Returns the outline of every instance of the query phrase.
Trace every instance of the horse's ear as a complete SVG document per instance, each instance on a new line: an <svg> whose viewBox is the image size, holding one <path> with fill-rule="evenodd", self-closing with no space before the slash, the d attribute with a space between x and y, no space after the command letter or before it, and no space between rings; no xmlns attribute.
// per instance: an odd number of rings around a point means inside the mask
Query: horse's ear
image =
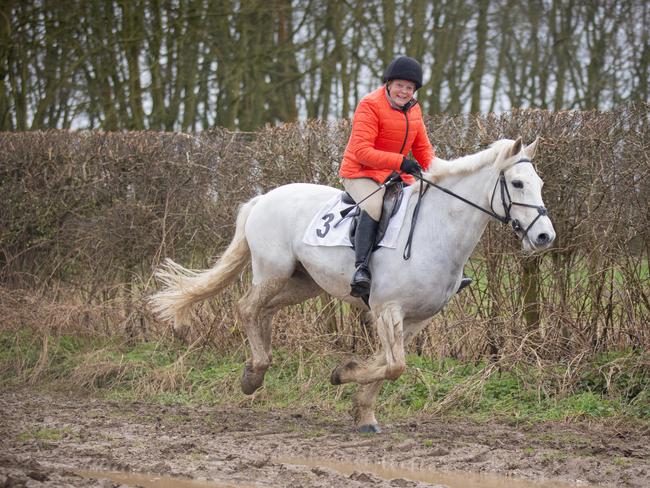
<svg viewBox="0 0 650 488"><path fill-rule="evenodd" d="M536 153L540 139L541 138L537 137L534 142L524 148L524 154L530 159L534 159L534 157Z"/></svg>
<svg viewBox="0 0 650 488"><path fill-rule="evenodd" d="M515 141L513 145L510 150L508 157L512 157L516 155L521 151L522 147L522 141L521 137L518 137Z"/></svg>

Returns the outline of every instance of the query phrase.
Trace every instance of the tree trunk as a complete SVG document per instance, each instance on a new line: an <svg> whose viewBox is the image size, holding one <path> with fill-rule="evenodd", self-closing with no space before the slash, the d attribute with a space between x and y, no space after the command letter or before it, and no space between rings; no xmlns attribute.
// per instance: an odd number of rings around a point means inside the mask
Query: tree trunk
<svg viewBox="0 0 650 488"><path fill-rule="evenodd" d="M488 22L487 22L490 0L479 0L478 5L478 17L476 31L476 60L471 75L471 100L470 113L479 113L481 110L481 90L484 72L486 64L487 36Z"/></svg>
<svg viewBox="0 0 650 488"><path fill-rule="evenodd" d="M145 128L141 81L140 78L140 64L139 59L142 39L143 23L142 13L144 6L140 0L120 0L119 2L122 12L122 41L128 69L128 78L127 82L128 92L128 103L130 115L124 122L127 129L132 130L142 130Z"/></svg>
<svg viewBox="0 0 650 488"><path fill-rule="evenodd" d="M540 312L539 283L539 267L542 261L537 257L523 258L522 265L521 290L523 299L524 309L523 313L527 328L528 333L535 331L539 328L540 320Z"/></svg>
<svg viewBox="0 0 650 488"><path fill-rule="evenodd" d="M7 93L5 81L9 76L9 70L10 54L12 47L12 27L13 7L16 0L6 0L0 6L0 131L8 131L13 130L13 126L10 109L11 105L10 94Z"/></svg>

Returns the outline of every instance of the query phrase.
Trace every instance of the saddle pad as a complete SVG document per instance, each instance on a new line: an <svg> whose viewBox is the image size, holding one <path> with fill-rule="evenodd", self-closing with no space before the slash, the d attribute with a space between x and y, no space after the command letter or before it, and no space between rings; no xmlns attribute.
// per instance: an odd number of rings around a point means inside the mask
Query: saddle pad
<svg viewBox="0 0 650 488"><path fill-rule="evenodd" d="M340 212L353 206L342 202L343 191L329 200L310 222L303 237L303 243L314 246L345 246L352 247L349 236L353 219L352 214L347 218L343 219ZM412 185L404 188L404 195L400 207L390 221L383 239L379 244L379 247L396 248L399 232L405 220L408 203L412 190Z"/></svg>

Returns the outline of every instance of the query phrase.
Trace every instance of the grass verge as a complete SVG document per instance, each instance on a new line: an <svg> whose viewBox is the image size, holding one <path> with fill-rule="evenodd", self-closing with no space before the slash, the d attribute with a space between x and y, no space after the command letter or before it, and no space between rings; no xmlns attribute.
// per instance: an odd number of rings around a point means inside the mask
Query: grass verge
<svg viewBox="0 0 650 488"><path fill-rule="evenodd" d="M317 408L333 411L348 411L355 386L330 386L329 375L338 360L335 356L301 350L291 352L279 350L274 353L274 364L267 374L264 387L251 397L245 396L239 391L239 379L244 359L243 355L217 356L205 348L194 346L186 347L170 341L128 343L107 339L34 335L25 330L18 333L0 332L0 384L5 387L27 384L92 392L109 398L165 403L188 403L249 405L258 408ZM507 362L468 364L454 360L409 356L407 371L398 381L385 383L379 402L380 414L390 418L402 418L419 412L469 416L479 420L499 419L514 422L566 421L582 419L624 418L650 424L650 354L627 351L602 355L567 366L560 364L539 366L522 362Z"/></svg>

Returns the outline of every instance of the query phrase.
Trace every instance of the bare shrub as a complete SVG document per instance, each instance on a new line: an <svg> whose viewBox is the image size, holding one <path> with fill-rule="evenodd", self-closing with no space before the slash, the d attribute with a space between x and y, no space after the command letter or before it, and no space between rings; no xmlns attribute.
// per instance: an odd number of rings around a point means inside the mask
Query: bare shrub
<svg viewBox="0 0 650 488"><path fill-rule="evenodd" d="M0 134L3 162L0 168L0 259L2 328L14 331L24 327L50 332L67 330L91 334L125 333L133 339L155 338L168 333L166 326L156 321L143 304L143 297L155 290L151 272L165 256L194 269L210 266L231 238L237 207L254 195L289 182L311 182L338 186L337 170L350 130L350 121L326 122L313 121L266 128L256 133L233 133L219 129L194 135L146 132L121 133L56 131ZM650 142L648 136L648 104L606 112L554 112L531 110L481 116L438 116L427 119L430 136L440 156L448 159L480 150L498 138L522 136L528 143L538 136L543 137L535 162L545 182L545 199L559 236L554 248L533 258L522 255L516 238L496 223L490 225L466 270L477 282L451 302L415 342L415 352L466 359L513 358L544 364L546 360L570 359L600 351L650 347L650 279L648 269L650 249ZM278 313L275 331L276 344L313 351L369 350L373 344L372 332L363 326L359 312L323 296ZM243 341L232 307L249 282L245 271L241 280L216 299L195 309L189 339L218 350L232 351L242 347Z"/></svg>

